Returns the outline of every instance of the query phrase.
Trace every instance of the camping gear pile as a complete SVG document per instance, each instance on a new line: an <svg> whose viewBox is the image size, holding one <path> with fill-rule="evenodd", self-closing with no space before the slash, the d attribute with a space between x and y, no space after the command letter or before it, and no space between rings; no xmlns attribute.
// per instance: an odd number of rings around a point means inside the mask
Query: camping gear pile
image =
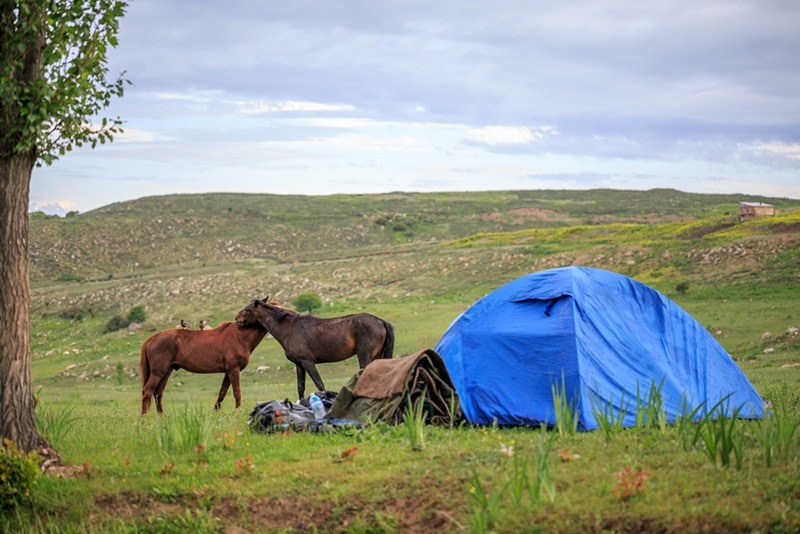
<svg viewBox="0 0 800 534"><path fill-rule="evenodd" d="M459 400L441 357L429 348L408 356L389 359L375 360L354 376L338 393L332 392L318 393L328 411L324 419L316 419L306 398L296 403L276 400L258 403L248 419L248 425L256 432L307 431L318 432L337 431L346 428L360 428L362 423L383 422L394 425L403 423L409 406L413 414L423 410L426 424L445 425L457 424L461 419Z"/></svg>

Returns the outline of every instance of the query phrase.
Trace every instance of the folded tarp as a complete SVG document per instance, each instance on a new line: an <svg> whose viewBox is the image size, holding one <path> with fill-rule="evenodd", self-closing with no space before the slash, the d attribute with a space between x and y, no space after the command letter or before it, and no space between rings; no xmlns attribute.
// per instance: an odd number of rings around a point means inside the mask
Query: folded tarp
<svg viewBox="0 0 800 534"><path fill-rule="evenodd" d="M431 424L448 425L459 422L461 418L460 403L451 379L440 356L433 349L424 349L409 356L375 360L357 374L339 391L329 413L331 417L367 422L381 421L391 424L398 424L404 421L406 411L410 401L415 410L425 409L425 422Z"/></svg>

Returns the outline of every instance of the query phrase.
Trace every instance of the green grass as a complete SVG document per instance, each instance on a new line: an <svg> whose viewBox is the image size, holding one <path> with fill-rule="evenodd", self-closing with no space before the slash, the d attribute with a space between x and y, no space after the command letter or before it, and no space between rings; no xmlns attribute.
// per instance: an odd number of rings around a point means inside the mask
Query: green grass
<svg viewBox="0 0 800 534"><path fill-rule="evenodd" d="M217 413L188 405L174 406L170 416L137 416L135 402L117 405L77 407L78 418L60 446L66 464L78 467L68 478L44 477L37 482L32 505L4 518L1 524L8 532L33 526L40 531L72 530L80 532L133 531L157 520L176 525L202 520L213 532L232 523L249 530L276 531L292 526L301 530L356 531L386 527L454 530L475 524L479 512L487 531L515 531L531 522L547 532L591 529L598 522L613 530L661 528L686 531L712 520L733 531L800 527L797 509L798 444L793 443L791 457L773 455L767 460L762 443L747 431L756 423L736 423L743 440L741 466L735 469L709 460L707 451L698 446L687 451L680 445L677 427L628 429L608 439L599 432L566 434L523 428L426 428L424 449L408 441L407 428L378 425L337 435L250 433L245 424L246 413L227 410ZM158 445L163 427L186 428L186 411L208 418L209 436L202 450L193 446L169 448ZM649 473L648 485L635 499L622 498L617 491L618 473L627 467ZM357 452L342 459L342 452L356 448Z"/></svg>

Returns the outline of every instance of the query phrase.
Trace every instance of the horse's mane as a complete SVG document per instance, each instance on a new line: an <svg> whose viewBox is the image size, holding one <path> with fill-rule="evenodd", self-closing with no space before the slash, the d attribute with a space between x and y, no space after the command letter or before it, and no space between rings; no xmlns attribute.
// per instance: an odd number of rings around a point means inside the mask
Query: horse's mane
<svg viewBox="0 0 800 534"><path fill-rule="evenodd" d="M287 307L283 305L276 301L260 301L265 304L266 304L283 309L284 310L289 313L295 314L299 315L301 313L296 310Z"/></svg>

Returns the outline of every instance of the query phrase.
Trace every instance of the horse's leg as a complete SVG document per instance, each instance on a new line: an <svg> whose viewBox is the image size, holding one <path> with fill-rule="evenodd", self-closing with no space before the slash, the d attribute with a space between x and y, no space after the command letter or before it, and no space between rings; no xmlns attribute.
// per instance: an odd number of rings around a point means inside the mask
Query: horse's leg
<svg viewBox="0 0 800 534"><path fill-rule="evenodd" d="M150 408L151 402L151 395L147 395L144 390L144 387L143 389L142 396L142 400L141 415L144 415L148 413Z"/></svg>
<svg viewBox="0 0 800 534"><path fill-rule="evenodd" d="M214 407L215 411L217 411L221 408L221 404L225 397L227 393L229 387L231 383L231 380L227 372L225 375L222 382L217 401Z"/></svg>
<svg viewBox="0 0 800 534"><path fill-rule="evenodd" d="M235 408L239 409L241 405L240 375L240 371L237 367L228 374L230 382L232 388L235 401Z"/></svg>
<svg viewBox="0 0 800 534"><path fill-rule="evenodd" d="M173 370L169 369L160 381L156 387L154 391L154 395L156 402L157 409L157 413L161 414L163 413L162 400L165 388L170 377L172 371Z"/></svg>
<svg viewBox="0 0 800 534"><path fill-rule="evenodd" d="M151 372L149 377L143 387L142 392L142 415L148 413L154 392L161 380L161 376Z"/></svg>
<svg viewBox="0 0 800 534"><path fill-rule="evenodd" d="M298 400L304 398L305 385L306 373L301 364L296 364L297 387L298 393Z"/></svg>
<svg viewBox="0 0 800 534"><path fill-rule="evenodd" d="M384 351L385 345L389 344L388 350L390 358L394 340L387 329L385 334L375 333L369 336L362 336L355 345L355 350L358 360L360 369L364 369L367 365L377 358L383 357L382 352ZM382 325L382 330L386 329Z"/></svg>
<svg viewBox="0 0 800 534"><path fill-rule="evenodd" d="M368 350L360 350L357 354L359 364L359 368L362 369L365 367L375 359L375 355L371 354Z"/></svg>
<svg viewBox="0 0 800 534"><path fill-rule="evenodd" d="M320 375L314 362L310 360L302 360L302 366L304 370L312 380L317 388L318 391L323 392L325 391L325 387Z"/></svg>

